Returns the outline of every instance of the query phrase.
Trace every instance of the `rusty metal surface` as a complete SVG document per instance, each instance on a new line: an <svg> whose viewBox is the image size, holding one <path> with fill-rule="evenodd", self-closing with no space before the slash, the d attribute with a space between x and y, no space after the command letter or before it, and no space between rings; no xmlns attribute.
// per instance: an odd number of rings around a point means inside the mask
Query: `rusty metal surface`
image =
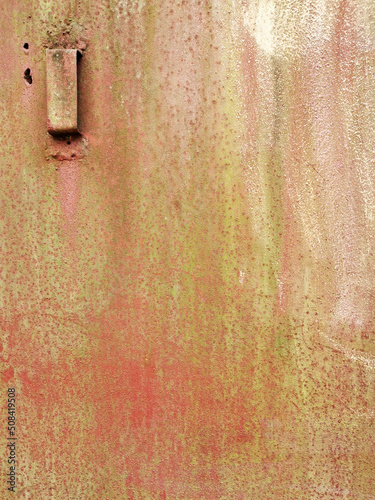
<svg viewBox="0 0 375 500"><path fill-rule="evenodd" d="M284 1L60 0L0 1L1 226L1 396L4 406L7 387L17 388L17 493L9 498L40 499L171 499L176 500L375 499L374 440L374 283L375 3L369 0L324 0ZM82 49L78 78L78 103L81 137L54 139L47 132L46 49ZM6 430L0 432L0 445L6 454ZM8 466L4 457L0 466L5 475ZM3 482L0 497L8 495Z"/></svg>
<svg viewBox="0 0 375 500"><path fill-rule="evenodd" d="M73 134L78 132L77 91L77 50L73 49L46 49L46 71L47 93L47 116L48 132L53 135Z"/></svg>

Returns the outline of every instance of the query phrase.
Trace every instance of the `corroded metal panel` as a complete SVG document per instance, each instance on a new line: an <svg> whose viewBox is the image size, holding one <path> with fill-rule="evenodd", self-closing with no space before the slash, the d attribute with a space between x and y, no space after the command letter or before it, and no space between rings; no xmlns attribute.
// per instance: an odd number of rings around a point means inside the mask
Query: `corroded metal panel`
<svg viewBox="0 0 375 500"><path fill-rule="evenodd" d="M195 500L372 499L375 493L374 439L375 377L375 167L375 2L368 0L229 0L60 0L0 0L0 109L1 145L0 235L1 421L6 423L8 395L15 394L17 444L8 446L9 429L0 428L1 478L10 472L8 457L16 453L16 495L9 491L9 498L69 500ZM82 50L77 79L80 136L52 136L46 131L47 102L46 49ZM0 499L8 495L4 479Z"/></svg>

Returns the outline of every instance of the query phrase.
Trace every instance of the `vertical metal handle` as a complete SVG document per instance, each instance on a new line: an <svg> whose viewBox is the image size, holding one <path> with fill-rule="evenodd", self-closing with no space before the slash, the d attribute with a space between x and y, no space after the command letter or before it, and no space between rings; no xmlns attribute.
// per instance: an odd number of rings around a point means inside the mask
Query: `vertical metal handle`
<svg viewBox="0 0 375 500"><path fill-rule="evenodd" d="M47 93L47 113L48 117L47 122L48 132L53 135L64 135L78 133L77 89L77 61L78 51L75 49L46 49Z"/></svg>

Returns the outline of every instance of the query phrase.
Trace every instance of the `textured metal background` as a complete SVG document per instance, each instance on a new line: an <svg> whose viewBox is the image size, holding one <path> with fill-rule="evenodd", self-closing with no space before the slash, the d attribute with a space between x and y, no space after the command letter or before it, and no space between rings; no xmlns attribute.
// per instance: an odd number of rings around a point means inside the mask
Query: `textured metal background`
<svg viewBox="0 0 375 500"><path fill-rule="evenodd" d="M9 386L17 387L18 475L17 499L170 499L174 500L375 499L374 432L374 348L375 86L375 3L370 0L186 0L60 0L0 1L1 275L0 285L2 401ZM79 108L83 138L68 143L47 136L45 48L82 48L79 78ZM6 470L6 431L3 425L1 471ZM32 83L23 77L29 67ZM5 480L0 495L6 497Z"/></svg>

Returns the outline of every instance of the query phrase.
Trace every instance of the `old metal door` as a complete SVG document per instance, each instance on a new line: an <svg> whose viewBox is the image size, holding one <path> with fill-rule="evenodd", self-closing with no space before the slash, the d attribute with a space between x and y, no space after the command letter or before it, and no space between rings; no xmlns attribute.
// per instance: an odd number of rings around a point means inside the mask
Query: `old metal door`
<svg viewBox="0 0 375 500"><path fill-rule="evenodd" d="M374 347L375 87L375 4L370 0L64 0L1 0L1 212L1 421L2 471L1 498L48 499L170 499L174 500L363 499L375 499L374 436ZM50 49L81 50L78 66L78 134L68 134L47 121L47 80L55 78L46 62Z"/></svg>

